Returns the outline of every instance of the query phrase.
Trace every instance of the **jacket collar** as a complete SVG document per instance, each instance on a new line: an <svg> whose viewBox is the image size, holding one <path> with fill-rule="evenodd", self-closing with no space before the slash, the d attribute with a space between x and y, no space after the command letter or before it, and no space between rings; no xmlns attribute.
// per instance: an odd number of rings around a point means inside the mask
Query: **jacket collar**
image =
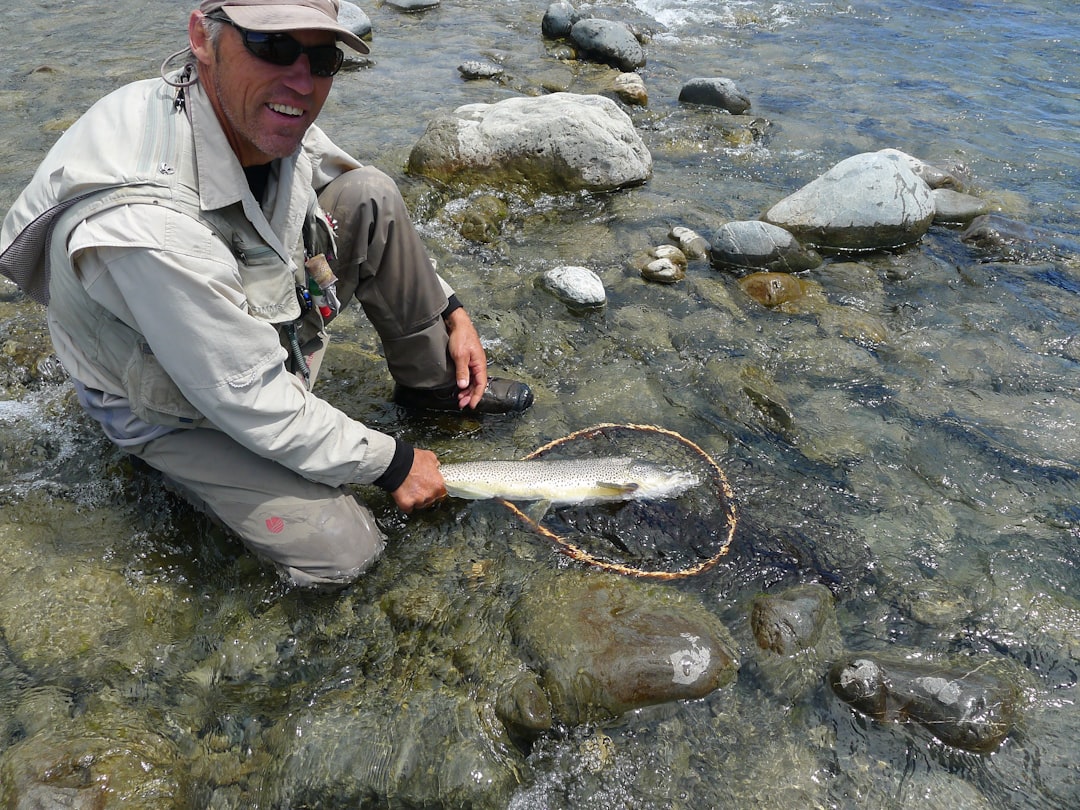
<svg viewBox="0 0 1080 810"><path fill-rule="evenodd" d="M274 219L284 218L271 224L250 191L243 169L229 143L208 97L198 82L189 88L187 95L195 149L200 205L205 210L217 210L235 204L241 205L247 218L271 247L285 260L289 255L274 229L281 231L289 217L290 200L297 161L301 151L299 147L291 156L275 161L269 191L276 201L289 201L283 206L276 204L271 208Z"/></svg>

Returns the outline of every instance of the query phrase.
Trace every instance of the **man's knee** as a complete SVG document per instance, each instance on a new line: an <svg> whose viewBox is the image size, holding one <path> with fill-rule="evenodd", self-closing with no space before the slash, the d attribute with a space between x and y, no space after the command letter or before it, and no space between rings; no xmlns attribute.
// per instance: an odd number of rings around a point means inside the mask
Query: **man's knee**
<svg viewBox="0 0 1080 810"><path fill-rule="evenodd" d="M342 585L353 581L371 567L381 554L385 546L385 539L368 510L359 504L350 495L323 502L316 511L307 517L306 528L274 542L247 543L258 553L271 559L294 584L301 585ZM272 523L271 531L278 525Z"/></svg>
<svg viewBox="0 0 1080 810"><path fill-rule="evenodd" d="M356 220L358 212L365 212L366 216L361 217L367 222L373 222L377 217L408 215L398 187L391 177L375 167L365 166L345 172L338 176L319 193L319 205L337 221Z"/></svg>

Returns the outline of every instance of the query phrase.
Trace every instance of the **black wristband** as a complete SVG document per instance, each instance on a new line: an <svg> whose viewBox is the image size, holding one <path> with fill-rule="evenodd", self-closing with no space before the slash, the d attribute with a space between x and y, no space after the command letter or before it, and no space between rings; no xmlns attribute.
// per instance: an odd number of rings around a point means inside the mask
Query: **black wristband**
<svg viewBox="0 0 1080 810"><path fill-rule="evenodd" d="M388 492L393 492L402 485L411 470L414 458L414 450L412 445L395 438L396 445L394 455L387 469L372 483Z"/></svg>
<svg viewBox="0 0 1080 810"><path fill-rule="evenodd" d="M448 318L450 314L459 309L463 308L463 305L456 295L457 294L452 294L448 299L448 303L445 309L442 311L441 316L444 320Z"/></svg>

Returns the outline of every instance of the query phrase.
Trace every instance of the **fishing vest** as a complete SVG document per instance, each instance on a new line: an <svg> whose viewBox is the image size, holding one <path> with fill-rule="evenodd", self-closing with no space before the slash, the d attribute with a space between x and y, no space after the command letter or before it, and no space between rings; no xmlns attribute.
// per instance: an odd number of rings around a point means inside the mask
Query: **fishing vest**
<svg viewBox="0 0 1080 810"><path fill-rule="evenodd" d="M87 345L105 346L106 363L123 365L124 391L111 392L127 396L133 412L150 423L189 427L204 423L202 417L155 362L142 336L99 305L86 293L68 255L67 244L74 229L88 217L114 207L141 204L165 206L205 225L233 253L251 317L277 325L285 350L291 349L286 330L294 327L304 355L314 358L315 369L326 344L318 309L302 310L296 287L307 285L303 251L332 253L334 237L311 188L312 167L303 149L295 159L280 160L279 202L288 201L288 215L276 234L252 198L212 211L201 206L190 109L198 87L188 88L188 105L177 104L175 89L159 79L131 83L100 100L58 140L6 217L0 235L0 270L36 301L50 306L50 319L57 316L77 341L85 334ZM210 119L214 113L203 96L201 114Z"/></svg>

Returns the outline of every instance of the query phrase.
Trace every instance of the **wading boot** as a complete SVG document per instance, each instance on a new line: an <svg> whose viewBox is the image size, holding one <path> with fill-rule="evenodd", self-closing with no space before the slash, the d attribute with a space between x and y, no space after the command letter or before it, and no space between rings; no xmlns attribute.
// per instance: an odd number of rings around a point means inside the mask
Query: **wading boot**
<svg viewBox="0 0 1080 810"><path fill-rule="evenodd" d="M533 403L533 394L531 388L523 382L501 378L490 378L481 399L475 408L460 409L459 405L457 384L434 389L421 389L395 385L392 400L397 404L408 409L450 412L496 414L518 413L526 410Z"/></svg>

